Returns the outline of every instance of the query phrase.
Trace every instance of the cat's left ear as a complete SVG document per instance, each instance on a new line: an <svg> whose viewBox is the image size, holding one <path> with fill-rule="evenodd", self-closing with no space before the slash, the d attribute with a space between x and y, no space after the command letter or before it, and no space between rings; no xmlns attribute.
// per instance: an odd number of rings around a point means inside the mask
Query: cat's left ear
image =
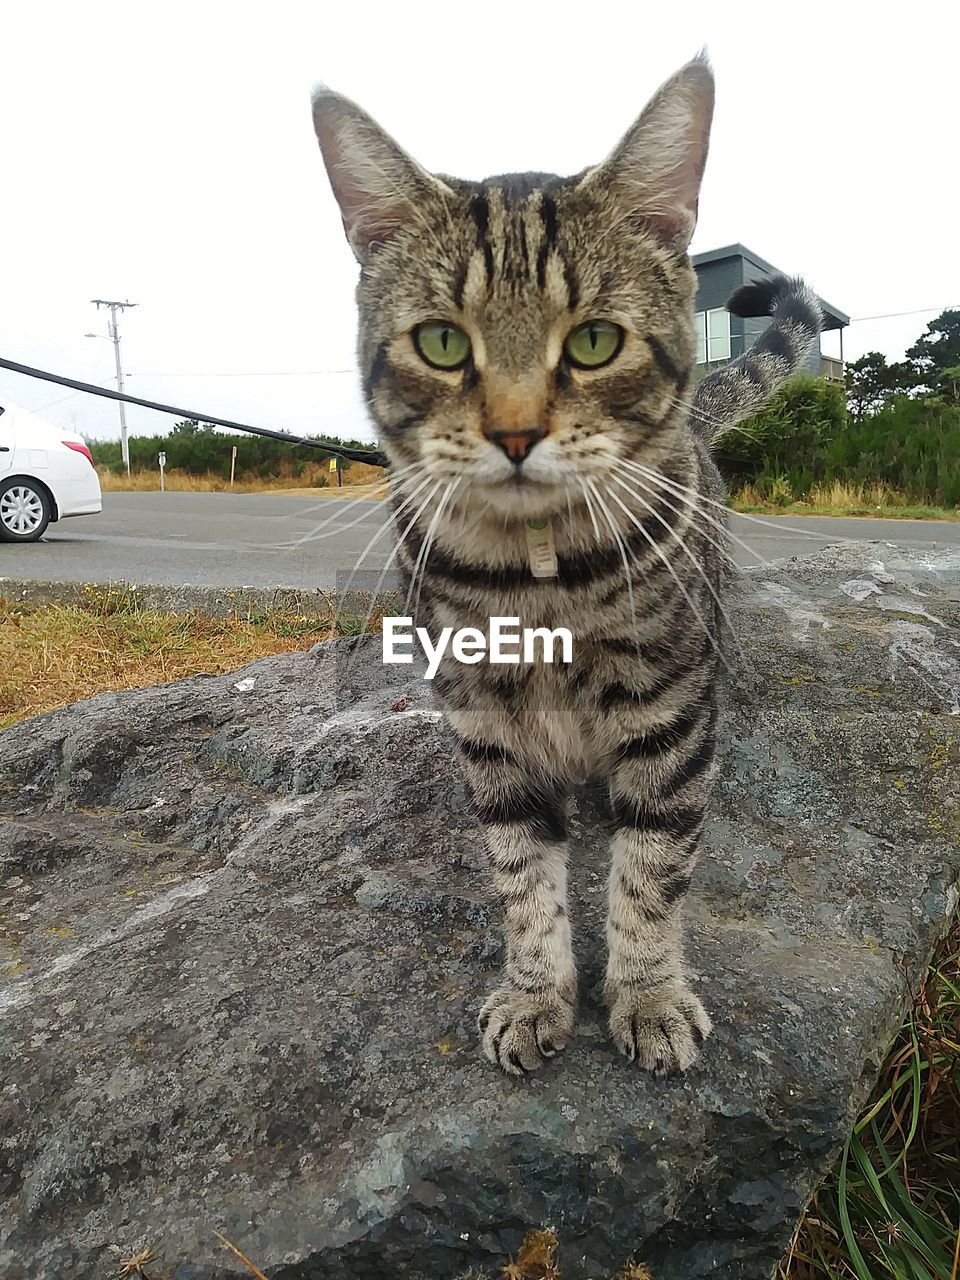
<svg viewBox="0 0 960 1280"><path fill-rule="evenodd" d="M347 238L358 260L363 264L376 247L387 242L403 225L417 225L419 209L431 200L453 195L450 189L415 162L368 114L348 99L321 85L314 93L312 100L315 130L330 181L341 212Z"/></svg>
<svg viewBox="0 0 960 1280"><path fill-rule="evenodd" d="M679 252L685 252L695 229L700 189L707 155L714 102L714 76L705 55L700 55L682 68L658 90L641 115L607 159L583 176L581 187L606 188L629 216L650 230L661 243Z"/></svg>

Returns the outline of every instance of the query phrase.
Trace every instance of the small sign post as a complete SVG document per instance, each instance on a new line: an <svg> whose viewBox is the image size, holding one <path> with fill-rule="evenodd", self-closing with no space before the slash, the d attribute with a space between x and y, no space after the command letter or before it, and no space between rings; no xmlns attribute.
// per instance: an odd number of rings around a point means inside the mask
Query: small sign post
<svg viewBox="0 0 960 1280"><path fill-rule="evenodd" d="M343 483L341 461L339 457L330 457L329 468L331 472L336 471L338 487L342 487Z"/></svg>
<svg viewBox="0 0 960 1280"><path fill-rule="evenodd" d="M165 477L164 472L166 464L166 456L165 452L161 451L158 456L160 473L160 488L161 492L165 492Z"/></svg>
<svg viewBox="0 0 960 1280"><path fill-rule="evenodd" d="M230 487L233 489L235 477L235 470L237 455L237 446L232 447L230 480Z"/></svg>

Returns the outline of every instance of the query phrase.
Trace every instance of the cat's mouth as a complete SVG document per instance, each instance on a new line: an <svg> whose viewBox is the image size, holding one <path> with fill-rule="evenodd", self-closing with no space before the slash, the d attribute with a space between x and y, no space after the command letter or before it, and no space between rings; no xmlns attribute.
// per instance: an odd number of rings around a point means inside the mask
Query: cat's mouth
<svg viewBox="0 0 960 1280"><path fill-rule="evenodd" d="M523 469L517 469L512 476L502 477L495 481L481 481L471 486L482 506L497 511L506 518L524 520L552 514L567 502L566 489L553 478L549 479L526 474Z"/></svg>
<svg viewBox="0 0 960 1280"><path fill-rule="evenodd" d="M529 473L518 467L511 475L494 479L484 478L474 482L488 494L514 494L519 491L530 492L535 491L544 492L561 488L556 478L540 476Z"/></svg>

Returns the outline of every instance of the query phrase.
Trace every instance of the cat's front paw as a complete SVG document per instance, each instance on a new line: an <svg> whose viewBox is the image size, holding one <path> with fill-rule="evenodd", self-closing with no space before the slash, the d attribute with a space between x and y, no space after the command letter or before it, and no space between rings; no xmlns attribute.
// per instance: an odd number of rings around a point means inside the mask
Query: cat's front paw
<svg viewBox="0 0 960 1280"><path fill-rule="evenodd" d="M507 1074L522 1076L536 1069L566 1047L572 1034L575 1020L575 999L553 989L540 993L526 993L506 982L494 992L483 1005L478 1020L484 1054Z"/></svg>
<svg viewBox="0 0 960 1280"><path fill-rule="evenodd" d="M626 986L608 986L607 1001L610 1010L609 1023L611 1035L619 1050L630 1060L660 1076L686 1070L697 1058L700 1047L712 1029L711 1021L699 999L684 982L679 981L654 989Z"/></svg>

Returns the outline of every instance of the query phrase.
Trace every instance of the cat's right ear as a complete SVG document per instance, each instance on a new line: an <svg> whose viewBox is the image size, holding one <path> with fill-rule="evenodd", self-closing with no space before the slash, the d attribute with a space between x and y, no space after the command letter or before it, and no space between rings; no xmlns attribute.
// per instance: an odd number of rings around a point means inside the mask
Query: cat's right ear
<svg viewBox="0 0 960 1280"><path fill-rule="evenodd" d="M351 101L321 85L312 96L314 126L332 188L339 205L347 238L356 257L363 264L376 247L385 243L403 226L417 223L419 208L430 199L452 194L449 189L420 166L369 116Z"/></svg>
<svg viewBox="0 0 960 1280"><path fill-rule="evenodd" d="M605 162L584 174L581 187L607 190L629 219L646 228L663 244L679 252L686 252L696 224L699 195L708 149L714 102L714 78L705 53L701 53L664 84Z"/></svg>

